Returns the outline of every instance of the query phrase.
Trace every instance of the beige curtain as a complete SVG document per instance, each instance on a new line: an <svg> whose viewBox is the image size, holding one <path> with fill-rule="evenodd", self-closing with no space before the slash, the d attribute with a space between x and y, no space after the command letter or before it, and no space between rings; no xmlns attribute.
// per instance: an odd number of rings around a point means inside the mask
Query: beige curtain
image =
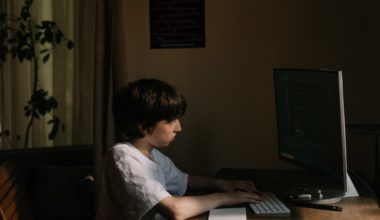
<svg viewBox="0 0 380 220"><path fill-rule="evenodd" d="M99 177L103 156L106 150L114 141L114 135L111 105L113 91L127 83L125 28L126 22L123 8L127 7L126 2L122 0L109 1L105 0L82 0L78 1L72 0L43 0L35 1L33 7L41 8L43 4L48 4L53 11L53 17L64 29L66 34L73 37L75 45L73 51L69 52L63 49L61 53L54 55L54 62L45 68L54 71L53 78L44 79L44 83L58 100L59 106L56 112L61 118L65 118L66 131L54 140L54 144L62 145L93 144L95 148L95 178ZM24 70L28 70L29 66L12 61L4 70L0 79L1 86L0 111L1 117L0 126L9 128L14 133L19 130L23 131L26 126L23 110L23 106L29 98L29 93L31 89L29 73L19 76ZM21 5L23 1L4 0L0 3L0 7L5 7L14 11L19 11L15 2ZM34 135L43 136L43 128L33 128L33 144L37 144ZM16 147L21 141L12 136L12 141ZM37 143L40 147L51 144L46 142ZM3 148L10 147L1 142ZM11 101L12 96L18 98ZM8 74L10 67L12 74ZM19 89L14 89L16 84ZM68 60L73 60L71 64Z"/></svg>
<svg viewBox="0 0 380 220"><path fill-rule="evenodd" d="M94 83L95 61L95 27L96 29L95 15L96 3L92 0L81 0L79 1L75 1L75 20L74 37L75 41L74 52L75 59L74 60L74 81L73 98L72 100L74 108L73 116L72 137L73 144L93 144L94 110Z"/></svg>
<svg viewBox="0 0 380 220"><path fill-rule="evenodd" d="M94 55L95 40L94 36L95 24L95 5L93 1L87 0L76 1L72 0L34 0L32 7L32 15L37 22L46 19L56 21L67 37L73 40L75 45L73 50L69 50L64 46L56 47L53 57L45 64L40 63L40 80L39 85L57 99L58 107L54 112L61 120L65 127L65 132L60 131L54 141L48 140L48 134L51 128L47 123L49 116L34 122L28 147L38 147L72 145L91 144L93 136L93 113ZM11 135L9 139L3 137L0 141L0 148L4 149L15 148L23 148L26 127L28 120L24 115L24 107L30 98L32 87L32 81L31 66L29 62L20 63L16 60L9 59L0 71L0 130L10 129ZM19 15L21 6L24 4L24 0L2 0L0 4L1 10L10 14Z"/></svg>
<svg viewBox="0 0 380 220"><path fill-rule="evenodd" d="M49 96L54 96L58 101L59 108L53 113L59 117L67 129L65 132L60 132L56 139L52 141L47 138L51 128L46 122L51 119L51 115L42 118L34 121L28 147L41 147L57 145L67 145L73 143L73 139L71 129L73 125L73 101L74 70L74 54L73 50L68 50L63 46L57 46L52 57L47 63L39 62L40 71L39 76L39 86L49 92ZM1 119L0 121L2 129L9 129L11 133L9 141L2 140L0 148L23 148L25 137L25 133L28 120L24 115L24 107L30 98L32 87L32 80L31 63L27 61L21 63L9 56L7 62L3 67L1 75ZM52 1L54 0L34 0L31 10L31 14L35 21L48 20L52 20L56 21L66 35L75 41L74 36L74 0ZM21 8L25 1L22 0L2 0L3 9L9 14L19 16Z"/></svg>

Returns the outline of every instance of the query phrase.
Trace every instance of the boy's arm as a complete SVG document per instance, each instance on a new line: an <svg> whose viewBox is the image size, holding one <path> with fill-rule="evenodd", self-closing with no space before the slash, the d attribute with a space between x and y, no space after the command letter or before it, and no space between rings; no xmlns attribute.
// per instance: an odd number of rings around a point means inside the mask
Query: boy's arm
<svg viewBox="0 0 380 220"><path fill-rule="evenodd" d="M189 176L188 179L188 189L189 191L210 190L214 190L224 192L230 192L241 191L253 193L259 194L253 182L251 181L238 181L230 180L218 179L200 176Z"/></svg>
<svg viewBox="0 0 380 220"><path fill-rule="evenodd" d="M261 200L259 195L253 193L239 192L234 192L232 193L216 193L200 196L184 196L178 197L170 196L160 201L157 207L159 212L169 219L186 219L200 214L221 206L227 206L240 204L245 203L255 203Z"/></svg>

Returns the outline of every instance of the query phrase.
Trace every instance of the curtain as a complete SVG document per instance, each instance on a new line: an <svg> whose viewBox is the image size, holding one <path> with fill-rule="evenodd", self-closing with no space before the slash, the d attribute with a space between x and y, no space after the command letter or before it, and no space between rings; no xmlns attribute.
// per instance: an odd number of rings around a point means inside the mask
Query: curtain
<svg viewBox="0 0 380 220"><path fill-rule="evenodd" d="M125 7L126 2L122 0L111 1L105 0L86 0L76 1L72 0L56 1L41 0L33 3L36 10L45 11L56 20L68 36L72 37L74 41L74 51L63 50L54 56L53 62L45 65L44 70L48 73L54 71L54 74L46 74L46 79L41 80L43 84L58 100L59 104L56 113L65 120L66 131L58 137L51 143L38 137L45 136L46 129L42 123L33 127L33 146L44 146L56 144L62 145L79 144L93 144L94 150L96 190L101 170L103 156L108 147L114 142L114 131L111 108L112 98L114 91L127 83L125 28L125 21L122 8ZM23 108L30 95L31 87L31 79L30 74L25 74L25 71L30 71L30 66L24 63L21 64L13 60L4 67L1 77L0 113L1 117L0 124L1 128L7 127L13 133L19 130L23 131L26 125ZM0 7L5 7L17 13L23 1L6 0L6 3L1 2ZM12 135L12 143L22 142ZM3 148L7 146L2 142Z"/></svg>
<svg viewBox="0 0 380 220"><path fill-rule="evenodd" d="M109 108L110 104L109 100L110 94L110 81L112 72L111 65L111 46L109 28L108 21L111 19L107 16L112 16L109 12L108 4L106 0L96 0L96 15L95 20L96 24L95 35L95 46L94 85L94 97L98 97L94 101L94 115L93 142L95 149L95 153L94 157L95 163L96 196L98 187L101 168L103 155L107 145L110 140L107 137L109 113Z"/></svg>
<svg viewBox="0 0 380 220"><path fill-rule="evenodd" d="M64 135L57 137L53 144L67 145L72 144L93 144L94 148L95 172L95 180L98 180L100 173L103 156L108 147L114 142L114 131L111 108L112 96L115 90L127 84L125 28L126 22L123 10L126 6L126 1L120 0L109 1L105 0L83 0L79 1L71 0L58 1L48 0L35 1L33 6L39 10L47 10L59 24L65 25L62 29L69 28L65 33L74 39L74 51L67 51L62 48L62 53L54 56L54 62L46 67L50 71L54 71L54 76L42 81L58 100L59 104L56 113L65 118L66 131ZM30 69L29 65L9 61L5 67L0 78L1 90L0 102L1 128L7 127L13 134L16 128L22 131L27 124L21 122L24 118L23 106L29 98L31 88L30 81L30 74L18 75ZM4 0L0 4L1 8L5 7L17 13L23 1ZM37 137L43 136L46 129L35 126L33 130L33 145L44 146L51 144L45 141L37 144ZM16 143L17 138L12 136L12 141ZM6 74L11 67L12 74ZM16 90L15 85L21 88Z"/></svg>
<svg viewBox="0 0 380 220"><path fill-rule="evenodd" d="M54 54L47 63L40 63L39 85L49 92L49 96L54 96L58 102L58 107L53 113L60 118L65 129L60 131L53 141L48 139L48 134L52 128L47 123L49 116L34 121L28 147L64 146L71 145L87 145L93 143L94 97L95 29L95 2L88 0L77 1L73 0L34 0L31 10L31 14L36 21L46 20L54 20L68 37L74 41L74 49L69 50L63 45L57 46L54 50ZM28 118L24 116L24 107L30 98L32 87L31 63L25 61L21 63L8 57L7 61L0 70L0 130L10 130L10 138L4 137L0 139L0 149L23 148ZM5 0L0 3L0 10L10 14L19 16L21 7L25 0Z"/></svg>
<svg viewBox="0 0 380 220"><path fill-rule="evenodd" d="M73 97L72 101L74 108L73 115L72 138L73 144L92 144L94 135L93 129L94 123L94 82L95 60L95 56L96 52L95 47L95 31L96 27L95 14L96 4L91 0L81 0L75 2L74 8L75 12L74 44L74 70Z"/></svg>
<svg viewBox="0 0 380 220"><path fill-rule="evenodd" d="M31 95L33 80L32 67L31 62L25 61L21 63L16 59L11 59L9 55L1 71L1 95L0 99L1 104L0 109L1 114L0 123L3 130L8 129L11 135L7 141L3 138L0 144L1 148L24 148L25 132L29 119L24 116L24 108ZM73 107L72 103L73 69L73 52L68 50L65 46L61 45L56 47L53 54L47 63L43 63L41 59L39 61L39 86L48 92L48 96L54 96L58 101L59 108L54 112L60 119L66 128L72 128ZM31 12L33 19L37 22L44 20L51 20L56 21L67 37L72 39L73 35L74 20L73 7L73 0L58 1L46 0L35 0L32 5ZM51 126L47 122L51 119L53 114L50 114L38 120L34 120L29 141L28 147L42 147L56 145L66 145L72 143L72 132L60 132L54 141L48 139L48 135L51 130ZM15 16L20 16L20 10L24 3L24 0L3 0L1 10Z"/></svg>
<svg viewBox="0 0 380 220"><path fill-rule="evenodd" d="M106 1L108 0L97 0L96 12L95 49L94 92L94 97L97 97L94 101L94 130L95 164L95 180L99 180L103 156L108 148L114 141L115 135L111 109L112 105L112 96L115 91L121 87L127 85L126 49L125 34L125 24L126 20L122 9L126 6L126 1L122 0Z"/></svg>

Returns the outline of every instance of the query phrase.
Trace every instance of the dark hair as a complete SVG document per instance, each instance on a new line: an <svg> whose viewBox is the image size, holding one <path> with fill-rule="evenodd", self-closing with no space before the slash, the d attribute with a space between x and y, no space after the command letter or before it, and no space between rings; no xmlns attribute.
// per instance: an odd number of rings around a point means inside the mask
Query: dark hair
<svg viewBox="0 0 380 220"><path fill-rule="evenodd" d="M143 131L151 132L154 126L161 120L171 121L184 115L186 111L187 104L185 98L172 86L165 82L155 79L142 79L137 81L130 83L115 94L113 102L113 107L114 119L117 131L117 141L132 141L136 139L144 137Z"/></svg>

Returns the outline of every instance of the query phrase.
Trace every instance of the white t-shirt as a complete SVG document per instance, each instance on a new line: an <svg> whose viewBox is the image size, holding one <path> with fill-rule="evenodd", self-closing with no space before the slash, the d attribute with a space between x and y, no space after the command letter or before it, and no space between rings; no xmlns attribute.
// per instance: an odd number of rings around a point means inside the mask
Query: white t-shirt
<svg viewBox="0 0 380 220"><path fill-rule="evenodd" d="M143 218L146 213L163 199L171 195L182 195L186 192L188 175L179 170L170 159L154 148L151 153L152 159L146 157L132 145L128 143L117 144L107 151L103 164L103 172L96 217L97 220L133 220Z"/></svg>

